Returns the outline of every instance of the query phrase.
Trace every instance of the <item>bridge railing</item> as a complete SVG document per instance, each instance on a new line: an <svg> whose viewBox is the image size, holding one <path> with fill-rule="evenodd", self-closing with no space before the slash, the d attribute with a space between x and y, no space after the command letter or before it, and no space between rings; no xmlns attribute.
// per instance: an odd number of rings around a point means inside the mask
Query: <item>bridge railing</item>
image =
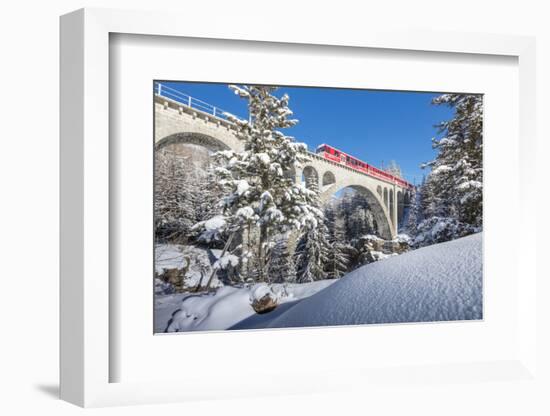
<svg viewBox="0 0 550 416"><path fill-rule="evenodd" d="M227 117L227 112L220 108L186 94L161 82L155 82L154 87L154 92L156 96L167 98L180 104L200 111L221 119L229 121Z"/></svg>
<svg viewBox="0 0 550 416"><path fill-rule="evenodd" d="M226 121L227 123L232 123L227 117L227 112L219 107L214 106L204 101L195 98L161 82L155 82L154 87L154 91L155 95L169 99L184 106L198 110L202 112ZM308 151L309 155L312 159L317 159L322 161L356 173L371 177L375 177L382 180L392 183L390 180L386 179L351 168L347 165L329 160L313 152Z"/></svg>

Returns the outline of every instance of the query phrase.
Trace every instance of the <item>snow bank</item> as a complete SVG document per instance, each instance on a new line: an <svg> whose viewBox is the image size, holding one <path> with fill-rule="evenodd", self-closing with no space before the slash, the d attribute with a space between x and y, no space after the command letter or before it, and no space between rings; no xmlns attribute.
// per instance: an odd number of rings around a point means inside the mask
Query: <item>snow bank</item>
<svg viewBox="0 0 550 416"><path fill-rule="evenodd" d="M155 267L156 273L160 276L165 270L172 269L180 269L187 268L186 274L184 278L185 286L190 287L196 286L202 278L209 275L212 269L212 264L220 260L221 250L213 249L206 249L189 245L163 244L157 244L155 248ZM155 282L155 292L159 294L166 294L170 293L169 287L158 279ZM216 275L211 284L213 288L221 285ZM221 262L231 262L230 258L223 258Z"/></svg>
<svg viewBox="0 0 550 416"><path fill-rule="evenodd" d="M178 268L179 269L185 265L186 261L182 251L181 246L177 245L167 244L157 244L155 251L155 269L158 274L161 274L166 269Z"/></svg>
<svg viewBox="0 0 550 416"><path fill-rule="evenodd" d="M482 319L482 233L452 241L430 246L361 267L338 280L326 280L303 284L282 284L235 287L221 287L214 293L157 296L155 306L155 332L179 332L186 331L271 328L409 322L419 322ZM265 294L269 289L277 296L279 305L274 311L260 315L256 314L251 306L251 301Z"/></svg>
<svg viewBox="0 0 550 416"><path fill-rule="evenodd" d="M173 316L167 328L167 332L175 332L205 330L218 330L227 329L235 323L255 313L250 304L248 291L241 288L226 286L220 288L214 293L208 294L192 295L185 298L180 304L180 308Z"/></svg>
<svg viewBox="0 0 550 416"><path fill-rule="evenodd" d="M418 247L426 246L453 240L469 235L480 232L481 230L471 225L460 222L453 218L435 216L423 221L417 226L417 234L412 243L413 246Z"/></svg>
<svg viewBox="0 0 550 416"><path fill-rule="evenodd" d="M179 308L183 299L190 295L187 293L182 293L178 294L172 293L174 294L160 295L155 296L154 325L154 333L163 333L167 328L168 323L172 317L172 316Z"/></svg>
<svg viewBox="0 0 550 416"><path fill-rule="evenodd" d="M263 322L270 328L336 325L461 320L482 319L482 233L452 241L423 248L362 267L350 273L326 289L300 302L269 322Z"/></svg>
<svg viewBox="0 0 550 416"><path fill-rule="evenodd" d="M292 305L298 301L322 290L335 282L335 280L324 280L305 284L276 284L272 285L260 284L242 287L235 287L227 286L219 288L216 292L207 294L177 295L157 296L155 306L155 332L174 332L230 329L240 323L250 321L243 329L248 329L262 324L286 309L285 304ZM260 298L267 293L272 293L277 297L279 305L275 311L262 315L257 315L250 303L255 299Z"/></svg>

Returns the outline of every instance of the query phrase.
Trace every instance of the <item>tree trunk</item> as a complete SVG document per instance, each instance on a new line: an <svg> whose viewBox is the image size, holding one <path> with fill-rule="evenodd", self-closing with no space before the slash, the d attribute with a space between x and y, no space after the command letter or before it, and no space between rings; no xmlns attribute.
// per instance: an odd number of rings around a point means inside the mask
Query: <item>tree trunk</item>
<svg viewBox="0 0 550 416"><path fill-rule="evenodd" d="M235 232L232 232L229 237L227 241L221 254L220 259L223 258L229 248L235 234ZM215 265L212 269L211 273L207 282L205 289L208 290L210 286L214 276L218 269L219 268ZM199 289L202 282L202 277L200 282L198 286L197 286Z"/></svg>
<svg viewBox="0 0 550 416"><path fill-rule="evenodd" d="M265 264L266 266L264 244L266 240L267 232L267 227L264 225L260 225L260 232L258 246L258 252L259 274L259 282L265 282L266 278L265 273L266 275Z"/></svg>

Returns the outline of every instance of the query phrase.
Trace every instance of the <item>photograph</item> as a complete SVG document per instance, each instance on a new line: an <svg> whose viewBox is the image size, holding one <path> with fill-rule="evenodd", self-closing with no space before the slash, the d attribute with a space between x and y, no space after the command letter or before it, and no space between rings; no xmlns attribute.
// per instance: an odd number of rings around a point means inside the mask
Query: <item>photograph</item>
<svg viewBox="0 0 550 416"><path fill-rule="evenodd" d="M54 1L23 0L3 3L1 77L4 81L2 107L3 249L2 346L0 415L82 416L87 408L92 416L148 416L155 413L201 416L359 415L390 416L550 416L550 303L549 223L546 219L550 152L550 30L547 2L459 1L325 2L220 0L206 2L120 0Z"/></svg>
<svg viewBox="0 0 550 416"><path fill-rule="evenodd" d="M154 80L152 87L154 170L154 268L152 280L154 295L154 333L318 327L333 326L483 320L483 95L474 93L377 90L353 88Z"/></svg>

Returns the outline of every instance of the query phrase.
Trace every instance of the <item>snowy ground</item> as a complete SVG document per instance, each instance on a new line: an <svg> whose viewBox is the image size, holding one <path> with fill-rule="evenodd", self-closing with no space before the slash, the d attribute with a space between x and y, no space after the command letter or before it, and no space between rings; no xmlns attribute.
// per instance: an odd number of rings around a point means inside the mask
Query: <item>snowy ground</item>
<svg viewBox="0 0 550 416"><path fill-rule="evenodd" d="M482 320L482 233L471 236L423 248L361 267L345 276L329 288L301 302L291 309L272 320L265 326L270 328L334 325L461 320Z"/></svg>
<svg viewBox="0 0 550 416"><path fill-rule="evenodd" d="M189 261L189 265L185 280L185 284L190 287L197 285L201 277L208 276L211 271L211 264L218 260L222 250L208 249L192 246L169 244L157 244L155 248L155 271L160 275L167 269L182 269ZM163 285L157 281L156 290L157 293L162 292ZM211 286L215 287L219 285L217 278L214 278Z"/></svg>
<svg viewBox="0 0 550 416"><path fill-rule="evenodd" d="M276 310L270 313L259 315L254 311L251 305L251 298L260 297L267 285L257 285L246 287L234 287L226 286L218 289L215 293L203 294L175 294L156 296L155 301L155 332L174 332L204 330L219 330L230 329L242 321L249 322L248 328L253 327L273 318L299 301L316 293L336 282L336 280L324 280L315 282L302 284L275 284L270 287L279 300L279 305Z"/></svg>
<svg viewBox="0 0 550 416"><path fill-rule="evenodd" d="M222 287L215 294L201 295L169 295L156 297L155 314L155 328L157 332L236 329L291 327L437 321L482 319L482 233L423 248L361 267L338 280L329 280L300 285L274 285L273 290L280 299L280 305L272 312L261 315L256 314L250 305L250 299L257 287Z"/></svg>

